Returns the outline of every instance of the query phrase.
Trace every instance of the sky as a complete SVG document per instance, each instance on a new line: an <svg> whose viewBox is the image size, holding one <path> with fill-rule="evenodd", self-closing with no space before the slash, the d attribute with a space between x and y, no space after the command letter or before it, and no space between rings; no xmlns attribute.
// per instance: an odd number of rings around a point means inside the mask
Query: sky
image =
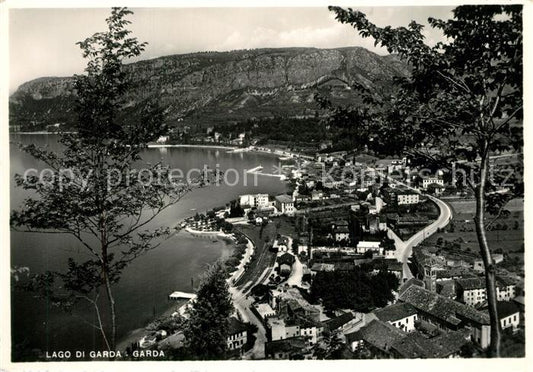
<svg viewBox="0 0 533 372"><path fill-rule="evenodd" d="M140 59L147 59L167 55L203 51L219 51L271 47L307 47L330 48L349 46L362 46L379 54L387 54L386 50L374 47L374 40L361 38L352 27L335 21L333 14L324 7L292 8L256 8L131 8L135 13L128 18L133 22L129 27L140 41L148 41L148 46ZM75 43L95 33L106 29L105 21L110 9L97 8L57 9L27 9L9 9L9 94L13 93L20 84L39 77L48 76L70 76L76 73L82 73L86 63L81 56L81 51ZM426 26L428 17L446 19L451 17L451 7L394 7L356 8L366 13L370 20L380 26L406 26L412 19ZM441 33L428 27L424 31L427 43L432 44L443 39Z"/></svg>

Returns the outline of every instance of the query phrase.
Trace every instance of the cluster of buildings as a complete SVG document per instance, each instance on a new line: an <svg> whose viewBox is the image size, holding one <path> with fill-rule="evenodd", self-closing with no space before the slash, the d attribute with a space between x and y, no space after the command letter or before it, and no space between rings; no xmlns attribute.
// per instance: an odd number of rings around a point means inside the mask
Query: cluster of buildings
<svg viewBox="0 0 533 372"><path fill-rule="evenodd" d="M265 300L254 305L253 310L265 327L268 340L265 344L265 354L267 358L278 359L312 358L313 352L313 347L317 345L327 333L348 328L359 321L351 311L342 312L332 319L325 316L321 305L312 305L305 299L299 287L291 287L287 285L281 285L274 289L269 289Z"/></svg>
<svg viewBox="0 0 533 372"><path fill-rule="evenodd" d="M275 196L270 196L267 194L245 194L239 196L238 202L247 214L252 210L258 215L267 216L287 215L292 216L296 212L295 203L293 197L289 195L283 194Z"/></svg>

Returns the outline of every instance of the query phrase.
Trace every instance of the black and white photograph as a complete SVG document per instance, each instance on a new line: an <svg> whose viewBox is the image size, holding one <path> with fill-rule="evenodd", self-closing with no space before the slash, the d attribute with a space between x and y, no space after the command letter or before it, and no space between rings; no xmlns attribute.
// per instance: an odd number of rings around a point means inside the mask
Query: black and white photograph
<svg viewBox="0 0 533 372"><path fill-rule="evenodd" d="M516 1L428 4L328 3L230 3L123 4L78 2L56 7L36 1L24 6L10 0L1 5L5 47L2 118L2 329L2 370L76 366L99 360L120 368L122 362L149 361L170 369L173 361L253 361L259 367L268 360L286 361L278 367L287 370L298 360L311 364L342 360L352 370L365 360L402 359L503 359L497 366L506 371L526 371L526 253L528 208L525 204L526 155L524 38L531 3Z"/></svg>

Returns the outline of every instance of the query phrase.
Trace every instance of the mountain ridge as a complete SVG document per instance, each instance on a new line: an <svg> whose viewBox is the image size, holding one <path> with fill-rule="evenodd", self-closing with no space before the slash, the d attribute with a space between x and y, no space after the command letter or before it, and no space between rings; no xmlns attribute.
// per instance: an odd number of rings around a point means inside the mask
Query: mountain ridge
<svg viewBox="0 0 533 372"><path fill-rule="evenodd" d="M132 76L132 88L127 97L128 106L135 108L145 100L156 98L166 108L167 120L176 126L178 122L190 123L233 122L256 118L280 116L297 117L313 116L317 108L313 98L317 90L324 90L340 103L357 102L357 94L350 89L350 83L362 84L371 89L379 89L390 84L394 76L404 76L408 74L408 67L394 55L380 56L361 47L322 48L292 47L279 48L246 49L223 52L198 52L157 57L126 64L125 68ZM57 123L72 125L75 121L73 106L74 98L73 77L41 77L21 84L10 97L10 125L34 129Z"/></svg>

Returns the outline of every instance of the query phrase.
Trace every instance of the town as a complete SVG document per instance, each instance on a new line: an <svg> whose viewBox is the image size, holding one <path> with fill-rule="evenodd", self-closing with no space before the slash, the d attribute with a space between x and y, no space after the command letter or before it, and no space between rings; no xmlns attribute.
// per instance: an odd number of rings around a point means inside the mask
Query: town
<svg viewBox="0 0 533 372"><path fill-rule="evenodd" d="M467 205L472 206L471 194L452 185L449 175L442 172L420 176L421 170L411 166L409 158L381 159L345 151L317 153L314 157L301 156L286 149L269 149L280 157L280 171L290 191L283 195L245 194L223 207L187 219L181 226L194 234L212 236L219 234L230 236L236 244L235 253L226 262L235 312L231 318L227 346L232 359L322 359L334 346L334 358L444 358L481 356L490 344L490 330L483 262L465 240L472 228ZM494 258L497 263L497 291L499 319L511 354L523 349L524 321L524 271L514 262L523 262L523 244L518 241L499 244L496 240ZM150 349L178 348L184 345L183 331L155 327L150 335L141 340L139 347ZM521 231L523 224L520 208L511 209L499 224L498 229ZM180 306L174 314L184 318L196 295L190 295L186 304ZM187 294L175 293L173 299L186 298ZM246 151L267 151L250 146Z"/></svg>

